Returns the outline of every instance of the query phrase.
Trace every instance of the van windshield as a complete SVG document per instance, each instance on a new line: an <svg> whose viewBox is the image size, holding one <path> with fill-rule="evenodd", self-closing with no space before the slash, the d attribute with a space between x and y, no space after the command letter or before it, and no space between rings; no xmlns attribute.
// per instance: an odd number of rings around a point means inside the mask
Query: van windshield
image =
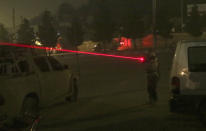
<svg viewBox="0 0 206 131"><path fill-rule="evenodd" d="M188 59L189 70L192 72L206 72L206 46L203 46L199 47L191 47L188 49L188 53L189 61Z"/></svg>

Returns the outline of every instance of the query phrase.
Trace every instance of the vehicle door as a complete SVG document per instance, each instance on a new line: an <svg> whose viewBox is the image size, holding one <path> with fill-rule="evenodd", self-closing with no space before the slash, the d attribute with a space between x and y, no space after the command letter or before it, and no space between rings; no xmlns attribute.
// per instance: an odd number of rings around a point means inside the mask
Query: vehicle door
<svg viewBox="0 0 206 131"><path fill-rule="evenodd" d="M21 59L13 61L11 58L10 63L2 64L1 65L3 66L0 67L1 73L4 73L4 81L3 86L4 84L4 90L0 90L6 95L7 99L6 98L8 109L13 109L12 113L13 112L14 112L21 108L24 97L30 93L36 92L35 93L39 94L40 89L39 87L38 78L33 69L34 69L32 64L26 59Z"/></svg>
<svg viewBox="0 0 206 131"><path fill-rule="evenodd" d="M189 75L188 82L187 81L188 86L186 85L189 89L191 89L193 94L206 95L206 46L198 46L194 47L189 47L188 50L188 57L189 73L190 71Z"/></svg>
<svg viewBox="0 0 206 131"><path fill-rule="evenodd" d="M58 61L58 60L53 57L49 56L51 57L48 57L49 64L50 64L52 69L52 73L53 75L51 76L54 81L56 81L55 84L56 88L57 86L56 91L57 94L58 92L58 98L56 99L61 99L63 97L67 95L69 87L69 77L70 73L69 75L68 73L64 67L64 65Z"/></svg>
<svg viewBox="0 0 206 131"><path fill-rule="evenodd" d="M38 94L40 93L40 83L38 82L38 78L37 74L34 69L34 65L32 65L32 64L29 60L25 59L24 59L17 61L17 68L19 68L20 73L15 75L14 74L14 79L15 77L20 80L17 80L20 85L17 85L21 87L21 92L25 91L27 93L32 93L34 92Z"/></svg>
<svg viewBox="0 0 206 131"><path fill-rule="evenodd" d="M47 105L55 103L60 94L61 94L59 88L59 82L57 78L59 77L60 78L62 76L57 76L52 70L51 65L50 65L47 57L36 57L35 56L34 61L39 71L38 72L39 79L41 87L41 97L43 106L47 106Z"/></svg>
<svg viewBox="0 0 206 131"><path fill-rule="evenodd" d="M15 62L12 60L11 59L12 62L3 66L4 68L4 72L8 77L6 78L9 78L5 80L8 87L9 87L13 86L15 94L19 92L26 94L26 92L31 92L35 90L39 90L36 88L39 87L38 80L38 78L33 68L33 64L32 66L27 59L19 59L21 60L16 60ZM0 69L1 71L3 68Z"/></svg>

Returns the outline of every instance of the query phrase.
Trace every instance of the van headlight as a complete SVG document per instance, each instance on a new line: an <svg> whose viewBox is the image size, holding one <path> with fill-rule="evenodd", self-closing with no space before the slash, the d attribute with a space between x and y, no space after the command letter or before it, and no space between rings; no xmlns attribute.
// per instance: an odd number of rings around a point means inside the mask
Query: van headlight
<svg viewBox="0 0 206 131"><path fill-rule="evenodd" d="M188 69L186 68L184 68L178 73L182 76L188 76Z"/></svg>

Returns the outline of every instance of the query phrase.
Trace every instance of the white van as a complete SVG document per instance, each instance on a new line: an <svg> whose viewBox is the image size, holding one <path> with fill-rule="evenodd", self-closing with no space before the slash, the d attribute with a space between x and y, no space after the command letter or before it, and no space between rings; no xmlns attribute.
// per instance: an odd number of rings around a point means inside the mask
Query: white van
<svg viewBox="0 0 206 131"><path fill-rule="evenodd" d="M206 116L206 41L182 41L177 44L177 45L174 57L173 62L170 79L171 81L171 88L172 96L169 103L170 103L170 108L171 112L193 111L194 110L198 112L202 115Z"/></svg>

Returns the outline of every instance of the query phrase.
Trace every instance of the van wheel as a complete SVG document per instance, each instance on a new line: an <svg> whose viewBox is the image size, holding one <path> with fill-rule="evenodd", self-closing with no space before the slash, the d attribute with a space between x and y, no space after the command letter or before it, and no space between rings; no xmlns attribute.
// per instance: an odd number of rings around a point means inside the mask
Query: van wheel
<svg viewBox="0 0 206 131"><path fill-rule="evenodd" d="M206 126L206 102L204 102L200 104L198 114L199 118L204 126Z"/></svg>
<svg viewBox="0 0 206 131"><path fill-rule="evenodd" d="M66 96L66 101L73 102L77 102L78 96L78 92L77 81L75 80L73 80L72 87L72 95L67 97Z"/></svg>
<svg viewBox="0 0 206 131"><path fill-rule="evenodd" d="M25 99L22 106L21 115L23 120L26 124L30 124L33 123L34 120L38 117L39 113L39 105L38 98L32 97L29 97L25 98Z"/></svg>

